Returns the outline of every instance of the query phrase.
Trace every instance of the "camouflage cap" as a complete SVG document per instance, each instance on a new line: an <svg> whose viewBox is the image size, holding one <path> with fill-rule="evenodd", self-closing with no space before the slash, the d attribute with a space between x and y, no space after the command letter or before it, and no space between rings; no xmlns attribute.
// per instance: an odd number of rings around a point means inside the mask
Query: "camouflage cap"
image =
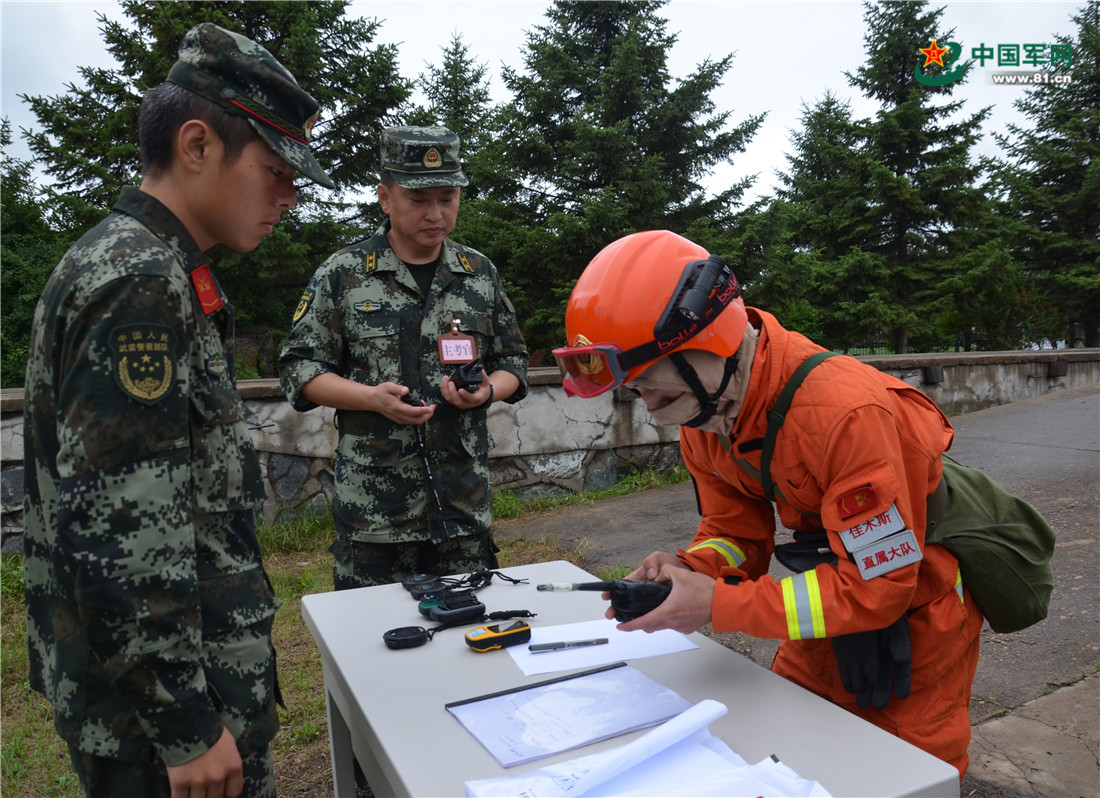
<svg viewBox="0 0 1100 798"><path fill-rule="evenodd" d="M445 127L389 127L381 132L381 168L391 173L395 182L404 187L413 189L435 187L462 187L468 185L468 179L461 169L459 158L459 137Z"/></svg>
<svg viewBox="0 0 1100 798"><path fill-rule="evenodd" d="M166 80L196 93L216 103L230 112L246 117L262 138L288 163L311 180L334 189L335 185L309 149L311 130L319 115L319 106L311 96L300 88L294 77L262 46L243 36L210 23L203 23L191 29L181 41L178 60L171 69Z"/></svg>

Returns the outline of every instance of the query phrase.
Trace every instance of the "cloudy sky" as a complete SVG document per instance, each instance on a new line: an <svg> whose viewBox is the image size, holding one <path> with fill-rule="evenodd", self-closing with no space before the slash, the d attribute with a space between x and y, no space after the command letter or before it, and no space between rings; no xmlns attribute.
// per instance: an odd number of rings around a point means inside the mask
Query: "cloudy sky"
<svg viewBox="0 0 1100 798"><path fill-rule="evenodd" d="M775 169L786 170L790 131L798 128L802 103L812 104L828 90L850 103L857 117L874 111L848 84L844 72L854 72L865 59L863 8L859 2L836 0L751 2L738 0L674 0L661 11L679 40L668 57L672 77L686 77L701 61L735 54L733 66L713 97L719 110L731 110L733 123L767 110L768 117L746 152L713 175L709 185L720 188L745 175L759 174L755 192L767 193L773 184ZM522 69L522 54L528 33L544 22L548 0L352 0L349 13L374 18L382 22L376 42L400 44L400 70L409 79L441 60L441 50L457 31L478 62L487 64L496 100L505 99L498 73L502 64ZM116 3L105 0L82 2L0 0L2 58L0 114L11 119L14 128L37 126L18 94L53 96L64 92L66 83L79 81L78 66L116 66L105 50L96 23L97 11L119 21L125 19ZM1055 34L1073 36L1076 29L1070 18L1083 3L1054 0L976 0L972 2L944 2L943 36L962 44L964 58L978 45L1053 43ZM987 105L994 106L979 152L993 155L997 150L988 132L1022 120L1011 104L1025 93L1023 88L992 85L993 64L986 63L954 95L966 100L965 112L972 113ZM27 158L27 148L18 140L11 152Z"/></svg>

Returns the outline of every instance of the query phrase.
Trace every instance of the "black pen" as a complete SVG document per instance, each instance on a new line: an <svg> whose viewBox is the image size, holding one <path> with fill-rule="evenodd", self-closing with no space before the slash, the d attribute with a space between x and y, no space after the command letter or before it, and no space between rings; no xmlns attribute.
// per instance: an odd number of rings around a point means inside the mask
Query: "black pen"
<svg viewBox="0 0 1100 798"><path fill-rule="evenodd" d="M529 645L529 651L536 653L561 650L571 648L605 644L609 642L608 638L600 638L596 639L535 644Z"/></svg>

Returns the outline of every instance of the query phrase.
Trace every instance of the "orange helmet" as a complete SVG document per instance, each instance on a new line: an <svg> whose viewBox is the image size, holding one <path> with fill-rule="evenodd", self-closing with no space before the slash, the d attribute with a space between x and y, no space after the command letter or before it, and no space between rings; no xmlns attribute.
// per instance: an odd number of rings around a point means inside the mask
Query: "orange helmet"
<svg viewBox="0 0 1100 798"><path fill-rule="evenodd" d="M609 244L594 257L577 281L567 305L565 320L568 345L552 352L564 374L563 386L569 396L595 397L636 377L656 360L676 351L698 349L729 358L737 351L746 329L747 316L736 279L721 257L709 254L704 248L670 231L647 231L628 235Z"/></svg>

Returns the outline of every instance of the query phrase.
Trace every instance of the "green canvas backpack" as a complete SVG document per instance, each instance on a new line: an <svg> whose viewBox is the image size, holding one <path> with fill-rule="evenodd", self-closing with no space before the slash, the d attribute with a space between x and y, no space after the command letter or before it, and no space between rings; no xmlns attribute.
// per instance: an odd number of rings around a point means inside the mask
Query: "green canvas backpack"
<svg viewBox="0 0 1100 798"><path fill-rule="evenodd" d="M943 458L944 477L949 495L947 513L926 538L926 543L941 544L958 558L963 581L994 631L1005 633L1024 629L1047 617L1053 580L1050 562L1055 542L1055 531L1033 506L1006 491L981 471L961 464L945 454Z"/></svg>

